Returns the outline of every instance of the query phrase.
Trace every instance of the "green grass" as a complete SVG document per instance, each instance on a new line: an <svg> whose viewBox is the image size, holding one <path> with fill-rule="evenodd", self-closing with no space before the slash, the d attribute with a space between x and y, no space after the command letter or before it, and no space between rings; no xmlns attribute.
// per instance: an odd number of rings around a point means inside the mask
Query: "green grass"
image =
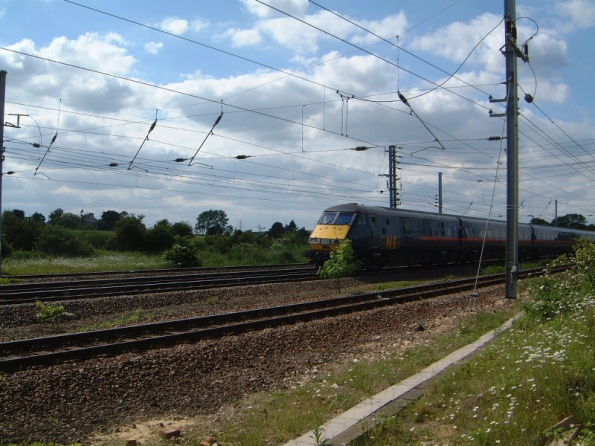
<svg viewBox="0 0 595 446"><path fill-rule="evenodd" d="M511 316L510 312L471 314L463 319L455 336L439 337L431 341L398 355L389 355L374 361L362 360L344 364L329 372L314 372L310 381L297 383L291 388L259 394L237 404L242 410L230 420L222 419L218 425L219 431L213 433L221 443L248 446L262 446L270 444L280 444L302 435L306 432L311 432L313 440L316 434L320 440L324 439L324 433L317 430L324 423L338 414L344 412L365 399L414 374L453 351L475 340L486 332L498 327ZM195 446L200 445L200 435L205 435L203 430L196 438L188 437L188 445Z"/></svg>
<svg viewBox="0 0 595 446"><path fill-rule="evenodd" d="M92 257L79 258L63 257L11 258L3 259L2 266L2 274L8 275L58 274L63 273L86 272L153 269L167 268L169 267L162 259L160 255L153 255L125 252L104 252Z"/></svg>
<svg viewBox="0 0 595 446"><path fill-rule="evenodd" d="M10 276L21 275L75 273L172 268L172 265L165 261L161 254L153 254L129 252L97 251L96 255L89 257L51 257L35 253L26 253L22 252L2 260L2 274ZM219 267L243 265L257 265L295 263L307 262L302 253L307 249L306 245L294 245L280 242L274 244L271 248L257 249L250 245L250 249L233 249L230 253L222 254L210 249L205 249L197 253L203 267Z"/></svg>
<svg viewBox="0 0 595 446"><path fill-rule="evenodd" d="M526 315L486 350L439 381L419 400L366 435L357 445L420 445L424 444L483 445L504 444L518 446L545 444L561 433L552 432L551 427L563 418L574 415L583 427L580 443L584 446L595 445L595 245L585 245L577 251L575 269L563 276L547 277L531 280L528 289L533 300L523 305Z"/></svg>

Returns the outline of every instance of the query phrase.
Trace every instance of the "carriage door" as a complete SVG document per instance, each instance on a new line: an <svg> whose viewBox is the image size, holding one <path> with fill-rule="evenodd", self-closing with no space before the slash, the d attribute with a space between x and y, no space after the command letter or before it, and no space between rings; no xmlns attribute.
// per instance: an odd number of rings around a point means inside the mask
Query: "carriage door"
<svg viewBox="0 0 595 446"><path fill-rule="evenodd" d="M380 246L380 229L378 225L379 223L379 216L376 214L369 214L370 219L371 243L371 249L378 249Z"/></svg>

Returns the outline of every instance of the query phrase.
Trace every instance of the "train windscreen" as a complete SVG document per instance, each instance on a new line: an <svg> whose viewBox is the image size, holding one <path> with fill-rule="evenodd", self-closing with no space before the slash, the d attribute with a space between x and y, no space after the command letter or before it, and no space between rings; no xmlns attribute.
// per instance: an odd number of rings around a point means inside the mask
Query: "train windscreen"
<svg viewBox="0 0 595 446"><path fill-rule="evenodd" d="M330 224L341 225L347 225L351 224L354 218L355 213L340 212L324 212L319 220L318 224L332 225Z"/></svg>

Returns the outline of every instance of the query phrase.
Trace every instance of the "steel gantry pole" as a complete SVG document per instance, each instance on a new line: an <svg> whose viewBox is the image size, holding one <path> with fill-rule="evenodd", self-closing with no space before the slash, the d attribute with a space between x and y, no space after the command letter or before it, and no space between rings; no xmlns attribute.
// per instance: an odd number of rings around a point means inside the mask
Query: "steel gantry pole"
<svg viewBox="0 0 595 446"><path fill-rule="evenodd" d="M4 134L5 100L6 80L7 72L1 69L0 74L0 275L2 271L2 199L2 172L4 156Z"/></svg>
<svg viewBox="0 0 595 446"><path fill-rule="evenodd" d="M518 93L517 70L517 57L519 53L516 43L517 36L516 25L516 0L505 0L505 9L504 13L506 42L505 46L506 68L507 103L506 112L507 134L507 231L506 254L506 298L513 299L517 298L518 262L518 189L519 178L518 153Z"/></svg>

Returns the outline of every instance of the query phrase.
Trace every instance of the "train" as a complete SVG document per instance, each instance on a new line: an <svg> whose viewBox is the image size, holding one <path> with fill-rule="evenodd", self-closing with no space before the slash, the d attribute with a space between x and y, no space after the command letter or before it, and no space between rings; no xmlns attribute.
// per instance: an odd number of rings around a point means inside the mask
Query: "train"
<svg viewBox="0 0 595 446"><path fill-rule="evenodd" d="M309 238L310 250L309 254L310 262L321 267L341 242L347 239L351 241L356 260L360 261L365 269L379 269L390 266L437 265L483 261L504 260L506 255L507 225L505 221L375 206L367 206L354 203L331 206L323 212ZM595 242L595 232L565 228L530 224L518 224L518 260L556 257L570 251L577 239L582 237Z"/></svg>

